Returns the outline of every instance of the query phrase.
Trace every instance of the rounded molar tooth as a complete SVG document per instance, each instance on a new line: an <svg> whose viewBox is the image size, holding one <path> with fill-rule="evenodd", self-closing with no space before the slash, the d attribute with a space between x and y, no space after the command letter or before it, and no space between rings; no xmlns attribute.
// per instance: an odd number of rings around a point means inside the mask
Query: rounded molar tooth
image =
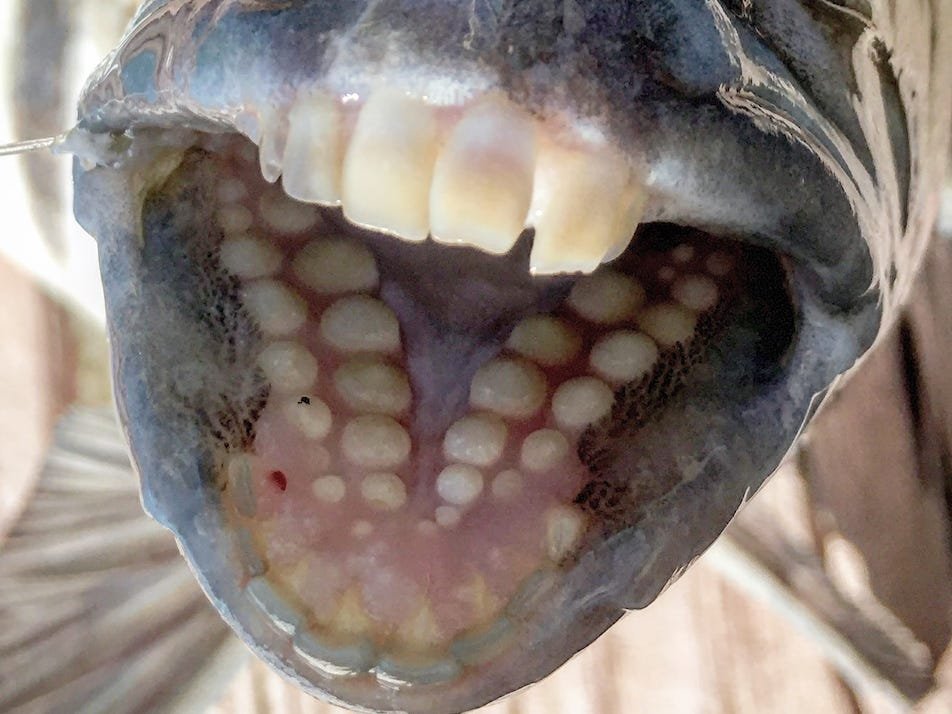
<svg viewBox="0 0 952 714"><path fill-rule="evenodd" d="M492 414L472 414L463 417L452 424L444 435L443 450L447 459L475 466L485 467L496 463L501 457L506 444L508 429L502 420Z"/></svg>
<svg viewBox="0 0 952 714"><path fill-rule="evenodd" d="M293 333L303 326L307 318L307 304L293 291L284 284L275 280L266 279L246 284L243 289L243 303L262 331L268 335L283 336Z"/></svg>
<svg viewBox="0 0 952 714"><path fill-rule="evenodd" d="M648 307L639 314L637 321L640 328L649 335L662 347L671 347L678 343L685 343L693 337L697 321L697 315L692 311L677 303L663 303Z"/></svg>
<svg viewBox="0 0 952 714"><path fill-rule="evenodd" d="M314 227L318 221L317 209L312 205L299 202L285 195L280 188L276 187L264 193L260 198L258 206L261 218L274 230L286 233L300 233Z"/></svg>
<svg viewBox="0 0 952 714"><path fill-rule="evenodd" d="M312 483L311 489L314 497L320 501L330 504L335 504L341 502L346 495L346 484L342 478L337 475L329 474L315 479Z"/></svg>
<svg viewBox="0 0 952 714"><path fill-rule="evenodd" d="M333 424L331 412L328 406L317 397L307 395L299 397L293 397L287 400L284 406L283 412L287 422L309 440L321 440L329 434Z"/></svg>
<svg viewBox="0 0 952 714"><path fill-rule="evenodd" d="M580 278L573 287L567 300L568 305L580 316L592 322L602 324L615 324L633 318L645 300L645 290L635 279L611 269L604 268L591 275Z"/></svg>
<svg viewBox="0 0 952 714"><path fill-rule="evenodd" d="M610 411L614 401L613 391L601 380L591 377L580 377L564 382L555 392L552 399L552 410L558 424L563 428L569 430L583 429L607 415Z"/></svg>
<svg viewBox="0 0 952 714"><path fill-rule="evenodd" d="M313 384L318 375L318 364L316 359L308 350L298 343L287 341L279 341L270 344L260 353L257 362L274 391L297 392L308 390Z"/></svg>
<svg viewBox="0 0 952 714"><path fill-rule="evenodd" d="M535 315L524 319L514 328L506 344L509 349L544 366L556 366L568 363L577 355L581 345L581 340L578 334L562 321L547 315Z"/></svg>
<svg viewBox="0 0 952 714"><path fill-rule="evenodd" d="M535 179L535 190L530 216L535 232L530 261L530 269L533 274L592 272L608 255L620 253L619 244L627 245L640 220L645 199L643 188L635 181L630 168L623 158L609 151L589 151L565 148L546 143L540 146Z"/></svg>
<svg viewBox="0 0 952 714"><path fill-rule="evenodd" d="M395 511L404 505L407 499L406 487L402 480L395 474L387 472L370 473L362 479L360 486L361 494L365 501L374 509L385 511Z"/></svg>
<svg viewBox="0 0 952 714"><path fill-rule="evenodd" d="M718 300L719 292L717 285L711 278L701 275L689 275L678 280L672 287L672 296L680 303L689 309L698 312L703 312L715 306Z"/></svg>
<svg viewBox="0 0 952 714"><path fill-rule="evenodd" d="M356 466L373 469L382 469L393 468L403 463L409 455L411 447L410 436L401 424L390 417L378 415L357 416L344 427L341 437L341 446L346 459Z"/></svg>
<svg viewBox="0 0 952 714"><path fill-rule="evenodd" d="M358 412L398 415L404 413L410 406L412 395L407 376L402 370L373 357L356 357L346 362L334 372L334 383L338 392L350 408Z"/></svg>
<svg viewBox="0 0 952 714"><path fill-rule="evenodd" d="M261 239L246 234L227 238L222 242L219 253L222 266L225 270L241 279L252 279L270 276L277 272L282 262L281 252L271 244Z"/></svg>
<svg viewBox="0 0 952 714"><path fill-rule="evenodd" d="M440 497L449 504L460 506L467 506L472 504L482 493L484 486L484 480L481 471L473 466L465 464L451 464L443 469L436 478L436 490Z"/></svg>
<svg viewBox="0 0 952 714"><path fill-rule="evenodd" d="M226 204L218 209L216 216L218 223L222 230L227 235L236 235L241 234L249 230L255 221L252 212L244 206L239 204Z"/></svg>
<svg viewBox="0 0 952 714"><path fill-rule="evenodd" d="M324 239L312 241L297 254L293 263L294 272L305 286L320 294L336 294L358 292L369 292L377 288L379 278L378 270L374 257L363 245L343 237L332 237Z"/></svg>
<svg viewBox="0 0 952 714"><path fill-rule="evenodd" d="M303 93L292 107L288 117L288 135L284 153L282 185L289 196L303 201L335 205L340 203L343 144L341 108L337 101L322 93Z"/></svg>
<svg viewBox="0 0 952 714"><path fill-rule="evenodd" d="M556 562L560 561L574 549L583 533L585 528L585 521L582 515L576 509L566 506L556 506L549 510L545 515L546 529L546 550L550 559Z"/></svg>
<svg viewBox="0 0 952 714"><path fill-rule="evenodd" d="M649 372L657 361L659 352L657 346L651 338L640 332L628 330L620 330L603 337L595 344L590 353L590 365L598 375L615 384L622 384L630 382L643 376Z"/></svg>
<svg viewBox="0 0 952 714"><path fill-rule="evenodd" d="M468 110L453 129L436 162L430 196L430 220L433 237L437 242L473 246L495 254L507 253L522 232L531 202L536 149L534 122L529 115L505 100L494 98L478 104Z"/></svg>
<svg viewBox="0 0 952 714"><path fill-rule="evenodd" d="M364 295L355 295L339 299L323 313L320 324L321 335L327 343L344 352L394 352L400 349L400 335L399 324L393 312L382 302Z"/></svg>
<svg viewBox="0 0 952 714"><path fill-rule="evenodd" d="M525 419L536 413L545 401L547 386L545 378L541 371L532 364L517 360L503 358L493 360L479 368L473 377L470 388L470 403L475 408L493 412L505 417L516 419Z"/></svg>
<svg viewBox="0 0 952 714"><path fill-rule="evenodd" d="M380 89L370 96L361 110L344 160L342 184L343 211L346 217L354 223L393 233L408 240L423 241L429 233L429 196L438 143L437 125L433 109L418 100L389 89Z"/></svg>
<svg viewBox="0 0 952 714"><path fill-rule="evenodd" d="M550 470L562 463L569 453L570 447L568 440L561 432L551 429L540 429L528 435L523 442L520 454L520 463L525 470L535 472L541 472Z"/></svg>

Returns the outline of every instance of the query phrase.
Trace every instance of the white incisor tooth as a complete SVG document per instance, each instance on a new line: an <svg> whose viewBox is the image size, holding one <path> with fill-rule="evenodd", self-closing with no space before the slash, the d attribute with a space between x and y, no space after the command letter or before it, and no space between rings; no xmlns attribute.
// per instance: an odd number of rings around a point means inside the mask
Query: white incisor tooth
<svg viewBox="0 0 952 714"><path fill-rule="evenodd" d="M470 108L454 128L436 162L430 197L431 231L436 242L473 246L495 254L507 253L522 232L531 203L536 150L535 127L531 117L504 99L493 98Z"/></svg>
<svg viewBox="0 0 952 714"><path fill-rule="evenodd" d="M268 107L264 110L260 118L261 134L259 145L259 162L262 175L269 183L273 183L280 177L282 169L282 160L287 133L286 119L284 113L275 108Z"/></svg>
<svg viewBox="0 0 952 714"><path fill-rule="evenodd" d="M423 241L429 233L429 196L438 143L437 124L433 110L421 101L389 89L380 89L370 96L360 113L344 160L342 186L343 211L346 217L357 224L393 233L407 240Z"/></svg>
<svg viewBox="0 0 952 714"><path fill-rule="evenodd" d="M283 188L288 195L299 200L334 205L340 204L343 143L341 109L338 102L323 94L309 93L298 98L290 111L288 132L284 155Z"/></svg>
<svg viewBox="0 0 952 714"><path fill-rule="evenodd" d="M530 269L533 274L551 274L569 272L591 272L604 260L621 252L618 246L627 244L640 220L645 197L643 190L624 159L608 151L599 152L571 149L545 144L540 147L535 178L535 189L529 221L535 226L535 235L530 260Z"/></svg>

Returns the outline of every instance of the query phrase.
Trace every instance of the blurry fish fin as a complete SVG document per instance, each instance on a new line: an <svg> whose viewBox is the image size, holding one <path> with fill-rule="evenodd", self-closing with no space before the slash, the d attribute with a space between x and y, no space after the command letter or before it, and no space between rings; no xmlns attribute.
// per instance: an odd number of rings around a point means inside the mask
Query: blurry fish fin
<svg viewBox="0 0 952 714"><path fill-rule="evenodd" d="M246 658L246 652L207 601L179 553L173 537L144 513L139 503L138 484L113 412L82 410L71 413L60 422L35 493L0 548L0 712L69 712L122 714L126 712L200 711L217 699Z"/></svg>

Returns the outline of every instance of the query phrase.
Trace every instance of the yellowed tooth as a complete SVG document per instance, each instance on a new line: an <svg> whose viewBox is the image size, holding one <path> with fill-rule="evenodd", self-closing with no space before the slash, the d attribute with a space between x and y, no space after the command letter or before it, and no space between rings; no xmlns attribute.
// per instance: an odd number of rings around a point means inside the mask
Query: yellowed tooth
<svg viewBox="0 0 952 714"><path fill-rule="evenodd" d="M330 629L342 634L353 635L361 635L369 633L374 626L363 606L359 587L353 586L341 598L338 609L330 624Z"/></svg>
<svg viewBox="0 0 952 714"><path fill-rule="evenodd" d="M627 163L620 157L607 150L597 152L573 149L547 144L540 147L535 178L535 190L529 219L536 229L530 261L532 274L551 274L569 272L591 272L608 256L622 252L619 244L631 236L640 219L644 202L641 187L637 184Z"/></svg>
<svg viewBox="0 0 952 714"><path fill-rule="evenodd" d="M522 231L531 202L536 150L535 128L531 117L504 99L495 98L476 105L467 111L453 130L436 163L430 198L431 231L436 242L473 246L498 255L508 252Z"/></svg>
<svg viewBox="0 0 952 714"><path fill-rule="evenodd" d="M354 223L395 234L407 240L423 241L429 233L429 195L438 145L437 126L433 110L421 101L388 89L382 89L370 96L360 113L344 160L342 186L343 211L346 217Z"/></svg>
<svg viewBox="0 0 952 714"><path fill-rule="evenodd" d="M286 117L275 108L267 108L262 113L260 120L262 131L259 146L259 161L262 176L269 182L273 183L281 176L282 168L282 158L284 154L287 131Z"/></svg>
<svg viewBox="0 0 952 714"><path fill-rule="evenodd" d="M290 111L287 140L284 152L283 171L283 188L288 195L303 201L337 205L341 203L341 180L343 144L341 109L338 102L323 94L309 93L298 98Z"/></svg>
<svg viewBox="0 0 952 714"><path fill-rule="evenodd" d="M398 627L396 633L396 637L400 643L411 650L426 650L440 644L445 640L445 636L441 631L428 602L424 602L416 613Z"/></svg>

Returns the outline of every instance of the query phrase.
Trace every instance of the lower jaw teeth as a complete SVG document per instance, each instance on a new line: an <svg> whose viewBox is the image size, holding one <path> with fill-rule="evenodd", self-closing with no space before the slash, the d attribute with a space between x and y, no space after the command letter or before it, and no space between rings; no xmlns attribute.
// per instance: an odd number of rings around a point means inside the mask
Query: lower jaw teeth
<svg viewBox="0 0 952 714"><path fill-rule="evenodd" d="M668 358L670 349L693 341L701 314L723 304L732 289L732 253L695 241L623 254L618 261L578 280L564 302L548 314L526 315L460 390L468 400L437 437L421 435L415 425L420 405L413 396L428 375L410 362L405 328L384 297L382 267L358 234L331 228L313 209L281 197L249 171L219 185L219 263L239 287L242 303L262 339L256 364L271 388L267 404L253 423L254 442L226 454L223 508L236 531L249 580L246 593L306 662L325 675L346 676L372 670L383 683L434 682L457 676L460 668L484 661L526 620L557 583L560 569L584 546L598 514L575 503L591 476L592 466L579 455L583 438L611 421L625 387L651 378ZM415 615L374 612L366 589L384 571L426 593L429 604ZM243 170L226 156L219 174ZM315 564L337 563L333 577ZM481 583L460 596L468 577Z"/></svg>

